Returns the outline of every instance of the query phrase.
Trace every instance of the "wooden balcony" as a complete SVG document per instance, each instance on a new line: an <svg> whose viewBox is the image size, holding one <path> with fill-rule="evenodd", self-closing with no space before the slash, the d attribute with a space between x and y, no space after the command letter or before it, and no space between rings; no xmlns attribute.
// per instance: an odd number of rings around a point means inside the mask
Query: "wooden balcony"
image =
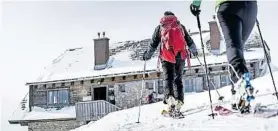
<svg viewBox="0 0 278 131"><path fill-rule="evenodd" d="M106 101L102 100L97 100L97 101L79 102L75 104L76 112L76 120L81 121L94 121L98 120L108 114L112 112L120 110L120 108Z"/></svg>

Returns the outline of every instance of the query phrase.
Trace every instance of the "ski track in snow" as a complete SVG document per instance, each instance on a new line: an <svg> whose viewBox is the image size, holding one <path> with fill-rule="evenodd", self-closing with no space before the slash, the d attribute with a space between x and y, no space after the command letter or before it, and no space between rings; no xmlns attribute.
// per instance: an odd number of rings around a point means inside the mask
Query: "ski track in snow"
<svg viewBox="0 0 278 131"><path fill-rule="evenodd" d="M193 112L197 110L205 106L206 108L202 111L186 116L182 119L175 119L163 117L160 113L161 109L167 107L160 102L153 104L145 105L141 107L141 112L140 123L136 123L138 115L138 107L131 108L126 110L122 110L117 112L111 113L99 120L95 122L91 122L74 130L75 131L89 131L93 130L110 131L224 131L222 130L229 131L278 131L278 117L269 118L269 119L250 116L239 117L237 114L229 116L223 116L217 115L214 120L207 115L212 113L209 105L209 101L208 92L203 92L201 93L196 93L185 96L185 103L181 110L182 111L190 110L187 113ZM274 92L274 90L270 76L271 75L267 75L250 82L255 86L255 89L260 89L257 95ZM267 96L256 97L256 102L263 102L263 105L272 104L277 102L276 97L271 95L265 95ZM219 89L220 94L225 96L224 100L230 100L230 86ZM215 91L212 91L212 95L213 103L216 103L218 97ZM278 85L278 72L275 72L274 75ZM223 105L229 107L229 103ZM278 105L275 105L277 109Z"/></svg>

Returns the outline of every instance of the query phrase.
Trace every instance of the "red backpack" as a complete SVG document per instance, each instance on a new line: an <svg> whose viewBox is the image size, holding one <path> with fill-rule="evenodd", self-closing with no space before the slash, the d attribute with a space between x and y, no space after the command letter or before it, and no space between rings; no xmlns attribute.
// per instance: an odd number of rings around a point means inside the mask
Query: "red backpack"
<svg viewBox="0 0 278 131"><path fill-rule="evenodd" d="M181 57L184 61L185 58L187 58L187 63L189 67L190 65L189 57L187 49L187 44L184 38L185 34L184 35L184 30L181 25L178 21L176 16L172 15L167 15L169 16L164 16L160 21L160 30L161 44L162 42L160 53L160 57L164 60L172 63L176 63L176 57L179 51L181 53Z"/></svg>

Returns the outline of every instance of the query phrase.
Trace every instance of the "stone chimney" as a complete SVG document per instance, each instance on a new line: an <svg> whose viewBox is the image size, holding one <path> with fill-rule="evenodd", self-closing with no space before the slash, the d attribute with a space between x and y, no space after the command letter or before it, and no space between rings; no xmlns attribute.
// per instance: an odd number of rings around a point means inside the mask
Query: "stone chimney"
<svg viewBox="0 0 278 131"><path fill-rule="evenodd" d="M214 20L207 23L209 23L210 33L210 40L211 52L215 55L219 55L220 53L220 43L221 35L216 21L215 20L215 16L213 16L213 18Z"/></svg>
<svg viewBox="0 0 278 131"><path fill-rule="evenodd" d="M101 70L106 68L108 62L109 56L109 41L110 39L106 37L105 36L105 32L103 32L103 37L100 37L100 32L98 32L98 38L94 39L94 63L95 61L94 69L97 70Z"/></svg>

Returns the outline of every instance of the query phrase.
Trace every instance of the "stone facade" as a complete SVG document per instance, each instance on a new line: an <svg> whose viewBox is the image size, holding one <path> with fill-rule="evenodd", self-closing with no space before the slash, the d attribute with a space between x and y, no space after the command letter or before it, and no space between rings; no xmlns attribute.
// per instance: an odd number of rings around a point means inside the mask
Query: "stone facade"
<svg viewBox="0 0 278 131"><path fill-rule="evenodd" d="M28 123L28 131L69 131L69 130L77 128L83 125L85 123L78 122L75 120L68 120L66 121L56 121L40 122L32 122Z"/></svg>
<svg viewBox="0 0 278 131"><path fill-rule="evenodd" d="M54 84L39 85L30 87L30 102L33 106L48 107L47 100L47 92L52 90L69 89L69 100L68 104L73 105L78 102L84 101L93 100L93 89L96 87L108 87L106 91L107 96L106 100L111 103L123 109L127 108L131 108L137 106L139 102L140 95L142 87L142 80L133 80L126 76L126 82L111 84L100 84L91 80L83 81L79 81L63 83ZM70 120L68 121L54 121L32 122L28 123L29 131L64 131L76 128L83 124L75 120ZM154 91L159 95L163 96L163 82L161 78L157 79L145 80L144 89L142 93L142 103L145 104L146 102L146 96ZM201 70L197 71L193 69L194 70L187 70L184 76L183 81L185 86L186 86L185 80L191 79L202 78L197 82L194 83L204 83L204 72ZM248 63L248 68L252 75L252 79L258 77L261 71L260 68L260 60L252 63ZM226 70L223 70L221 64L219 67L215 66L211 71L211 77L215 76L219 79L221 75L227 74ZM197 88L191 89L198 92L206 90L203 84ZM219 80L217 82L219 83L215 85L220 85ZM186 88L190 88L192 87L183 87Z"/></svg>
<svg viewBox="0 0 278 131"><path fill-rule="evenodd" d="M133 82L121 83L115 84L114 88L115 98L115 102L116 106L120 107L121 108L129 108L134 107L138 105L141 91L142 85L142 81L135 81ZM146 87L143 91L142 93L143 99L142 103L146 103L146 101L144 98L154 90L145 86ZM153 83L157 81L155 80L148 80L146 85L150 83Z"/></svg>
<svg viewBox="0 0 278 131"><path fill-rule="evenodd" d="M142 84L142 80L133 81L135 80L129 80L126 82L113 84L99 85L96 83L88 80L86 81L79 81L64 83L65 84L60 83L53 85L54 84L38 85L37 87L33 86L31 91L30 89L30 96L32 101L30 103L34 106L44 107L49 106L47 103L47 91L51 90L68 89L69 91L69 105L73 105L78 102L90 100L93 100L93 87L107 87L107 101L112 103L121 108L130 108L138 105ZM143 90L143 103L146 102L144 98L153 91L158 92L158 84L157 79L153 80L146 80L146 85L148 89ZM247 65L253 79L254 78L260 75L260 61L258 61L251 64L249 62ZM184 79L194 79L197 77L202 78L205 74L203 70L199 70L197 74L195 70L187 70L186 75ZM217 77L225 72L221 72L221 66L215 66L211 72L211 77L216 75ZM202 91L205 87L199 89L198 90ZM150 83L152 87L149 88ZM129 77L126 78L129 79ZM202 85L205 86L205 84ZM62 105L57 105L60 106Z"/></svg>
<svg viewBox="0 0 278 131"><path fill-rule="evenodd" d="M77 103L78 102L83 101L84 96L85 97L88 97L89 96L90 98L92 93L91 92L92 83L91 85L90 81L84 81L82 82L74 82L74 85L70 86L70 103L73 104Z"/></svg>

